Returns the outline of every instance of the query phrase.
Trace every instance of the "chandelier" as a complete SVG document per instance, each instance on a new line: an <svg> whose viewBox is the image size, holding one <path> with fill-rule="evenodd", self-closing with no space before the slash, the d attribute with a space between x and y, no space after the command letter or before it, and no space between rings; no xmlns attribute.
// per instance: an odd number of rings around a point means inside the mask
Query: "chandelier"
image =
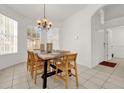
<svg viewBox="0 0 124 93"><path fill-rule="evenodd" d="M46 18L45 13L45 3L44 6L44 17L41 19L37 21L38 28L45 29L47 32L52 26L52 22L51 22Z"/></svg>

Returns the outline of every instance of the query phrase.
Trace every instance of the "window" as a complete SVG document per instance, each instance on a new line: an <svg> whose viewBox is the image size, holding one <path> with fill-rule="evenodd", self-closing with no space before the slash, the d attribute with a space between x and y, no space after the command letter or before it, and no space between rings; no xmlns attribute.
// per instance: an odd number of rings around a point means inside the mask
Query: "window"
<svg viewBox="0 0 124 93"><path fill-rule="evenodd" d="M37 30L33 27L29 27L27 30L27 49L40 49L41 37L41 32L39 31L35 31Z"/></svg>
<svg viewBox="0 0 124 93"><path fill-rule="evenodd" d="M49 29L51 30L47 32L47 41L53 43L53 49L59 49L59 29L57 28L52 28L54 29Z"/></svg>
<svg viewBox="0 0 124 93"><path fill-rule="evenodd" d="M14 19L8 18L8 17L1 14L0 15L0 55L9 54L13 53L17 53L17 23L18 25L17 21L13 20Z"/></svg>
<svg viewBox="0 0 124 93"><path fill-rule="evenodd" d="M34 28L36 27L28 27L27 32L27 49L40 49L40 45L43 41L41 40L43 39L42 36L44 35L41 35L43 30L35 29L38 27ZM59 29L57 28L54 28L50 29L47 33L47 39L46 42L47 40L46 44L48 42L53 43L53 49L59 49Z"/></svg>

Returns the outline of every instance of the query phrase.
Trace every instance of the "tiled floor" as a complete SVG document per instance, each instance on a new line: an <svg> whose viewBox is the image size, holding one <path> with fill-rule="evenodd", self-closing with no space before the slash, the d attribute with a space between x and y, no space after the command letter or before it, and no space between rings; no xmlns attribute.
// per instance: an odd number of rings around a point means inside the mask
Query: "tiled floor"
<svg viewBox="0 0 124 93"><path fill-rule="evenodd" d="M115 58L109 61L116 62L117 64L115 68L107 67L99 65L91 69L88 68L80 65L78 65L78 69L79 83L79 88L82 89L116 89L120 89L124 88L124 59ZM3 89L42 89L42 84L43 82L39 75L37 80L37 84L36 85L33 83L29 73L27 73L26 67L26 63L21 63L14 66L4 69L0 71L0 88ZM58 80L54 80L54 77L49 77L48 80L48 89L64 89L64 82L62 80L58 78ZM69 79L69 88L72 89L76 89L75 78L71 77Z"/></svg>

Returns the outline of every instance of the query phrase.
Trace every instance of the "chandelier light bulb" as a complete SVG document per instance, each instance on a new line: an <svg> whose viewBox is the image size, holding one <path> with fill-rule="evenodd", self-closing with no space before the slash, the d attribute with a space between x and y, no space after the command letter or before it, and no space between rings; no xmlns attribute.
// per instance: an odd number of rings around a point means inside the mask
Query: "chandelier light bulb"
<svg viewBox="0 0 124 93"><path fill-rule="evenodd" d="M37 20L38 29L39 28L49 30L52 26L52 22L49 21L45 16L45 3L44 5L44 16L41 20Z"/></svg>
<svg viewBox="0 0 124 93"><path fill-rule="evenodd" d="M49 26L51 27L52 26L52 22L49 22Z"/></svg>
<svg viewBox="0 0 124 93"><path fill-rule="evenodd" d="M41 21L39 20L37 20L37 24L40 25L41 23Z"/></svg>

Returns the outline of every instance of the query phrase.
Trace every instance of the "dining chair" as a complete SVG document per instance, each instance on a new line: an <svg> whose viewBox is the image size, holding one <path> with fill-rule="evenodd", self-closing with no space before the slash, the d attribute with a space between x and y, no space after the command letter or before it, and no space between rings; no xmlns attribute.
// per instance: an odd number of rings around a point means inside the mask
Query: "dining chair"
<svg viewBox="0 0 124 93"><path fill-rule="evenodd" d="M47 43L46 45L46 49L47 53L51 53L53 50L53 43ZM48 65L48 69L49 73L52 69L51 67L50 69L50 64L53 64L54 66L54 60L49 60Z"/></svg>
<svg viewBox="0 0 124 93"><path fill-rule="evenodd" d="M53 43L47 43L46 51L49 53L51 53L53 49Z"/></svg>
<svg viewBox="0 0 124 93"><path fill-rule="evenodd" d="M41 74L42 74L43 70L43 64L44 66L43 61L43 60L36 55L38 54L36 54L32 51L28 51L29 55L30 65L30 70L32 78L33 79L35 84L36 84L36 80L38 75Z"/></svg>
<svg viewBox="0 0 124 93"><path fill-rule="evenodd" d="M36 48L32 50L37 51L41 49L36 49Z"/></svg>
<svg viewBox="0 0 124 93"><path fill-rule="evenodd" d="M57 62L56 63L56 71L55 80L59 75L60 78L64 80L65 84L65 88L68 88L68 82L70 70L71 72L71 75L75 77L76 81L76 85L78 88L78 80L77 67L76 61L77 55L77 53L71 53L63 57L63 59ZM57 71L58 73L58 70L62 70L62 74L58 75ZM72 71L71 70L74 70L74 74Z"/></svg>
<svg viewBox="0 0 124 93"><path fill-rule="evenodd" d="M40 45L40 49L41 51L45 51L45 44L41 43Z"/></svg>
<svg viewBox="0 0 124 93"><path fill-rule="evenodd" d="M30 73L31 69L31 59L30 52L34 50L28 50L27 53L28 54L27 59L27 71L29 71Z"/></svg>

